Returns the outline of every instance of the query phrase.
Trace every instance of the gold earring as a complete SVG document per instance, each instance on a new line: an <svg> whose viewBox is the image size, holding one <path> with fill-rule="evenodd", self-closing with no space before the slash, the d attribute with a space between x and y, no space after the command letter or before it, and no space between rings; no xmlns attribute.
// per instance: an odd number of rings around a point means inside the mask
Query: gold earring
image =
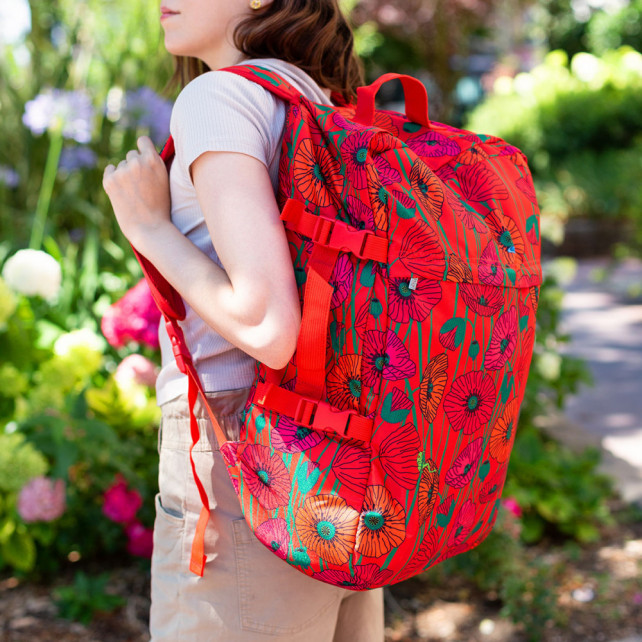
<svg viewBox="0 0 642 642"><path fill-rule="evenodd" d="M250 5L250 7L254 10L261 8L261 4L262 4L261 0L251 0Z"/></svg>

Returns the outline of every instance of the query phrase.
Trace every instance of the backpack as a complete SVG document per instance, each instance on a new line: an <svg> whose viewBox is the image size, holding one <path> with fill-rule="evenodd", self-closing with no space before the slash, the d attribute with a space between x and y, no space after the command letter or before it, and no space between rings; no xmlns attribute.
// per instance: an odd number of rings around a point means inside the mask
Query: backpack
<svg viewBox="0 0 642 642"><path fill-rule="evenodd" d="M258 539L278 557L313 578L352 590L364 590L399 582L478 545L489 534L496 520L533 349L538 292L541 281L538 205L525 155L499 138L473 133L429 120L425 86L412 77L387 73L370 86L359 88L356 104L320 105L309 101L275 73L256 64L225 69L258 83L288 103L277 197L286 231L302 306L302 324L296 351L287 367L277 372L258 362L239 441L228 441L210 411L221 451L247 523ZM185 315L182 299L144 257L137 255L165 321L179 368L189 376L190 429L194 444L200 436L192 408L202 388L178 323ZM403 82L407 115L375 108L375 95L383 83L396 78ZM191 462L203 505L192 549L190 571L202 576L205 562L203 540L210 504ZM174 149L170 137L161 155L169 164Z"/></svg>

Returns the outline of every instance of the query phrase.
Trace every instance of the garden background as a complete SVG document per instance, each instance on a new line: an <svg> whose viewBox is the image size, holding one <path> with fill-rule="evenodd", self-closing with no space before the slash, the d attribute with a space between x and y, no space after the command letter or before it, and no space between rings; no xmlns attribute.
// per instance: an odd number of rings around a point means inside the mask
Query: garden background
<svg viewBox="0 0 642 642"><path fill-rule="evenodd" d="M105 165L122 160L141 134L148 134L160 148L167 134L174 93L165 91L173 66L164 51L157 2L148 0L4 0L0 6L0 384L0 630L5 640L146 640L149 563L157 474L157 421L153 384L159 356L154 327L159 317L149 302L137 263L116 224L101 184ZM642 630L642 530L640 509L619 497L615 483L599 471L599 449L571 449L546 427L551 416L561 417L570 397L591 380L587 365L571 354L562 322L563 293L576 268L575 258L600 257L604 279L626 261L638 266L642 240L642 0L342 0L354 24L369 81L385 71L409 72L424 81L429 91L431 119L502 138L527 153L542 213L541 230L531 228L528 241L542 243L546 278L539 294L538 328L534 358L498 524L485 544L385 593L389 640L603 640L624 638ZM394 86L381 96L389 106L398 107L402 97ZM642 287L634 278L622 295L634 303ZM605 560L620 560L617 573Z"/></svg>

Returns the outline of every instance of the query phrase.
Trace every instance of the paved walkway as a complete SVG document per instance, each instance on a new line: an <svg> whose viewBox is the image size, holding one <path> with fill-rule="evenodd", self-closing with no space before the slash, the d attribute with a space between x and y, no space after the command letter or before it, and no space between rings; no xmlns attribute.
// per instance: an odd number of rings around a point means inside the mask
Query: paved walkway
<svg viewBox="0 0 642 642"><path fill-rule="evenodd" d="M627 260L612 271L608 270L608 260L580 260L575 278L565 289L566 293L563 309L563 329L570 334L572 339L567 351L586 360L594 378L594 387L582 386L581 391L566 402L565 416L573 425L568 428L568 439L600 444L606 450L602 470L615 477L624 499L642 503L642 261Z"/></svg>

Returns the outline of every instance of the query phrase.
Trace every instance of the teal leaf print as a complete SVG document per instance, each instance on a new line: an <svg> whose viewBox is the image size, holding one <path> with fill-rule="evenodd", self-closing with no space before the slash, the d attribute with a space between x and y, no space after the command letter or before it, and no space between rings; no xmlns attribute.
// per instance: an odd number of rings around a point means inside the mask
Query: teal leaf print
<svg viewBox="0 0 642 642"><path fill-rule="evenodd" d="M470 345L469 350L469 357L474 361L477 357L479 353L480 349L480 346L478 341L477 340L473 340Z"/></svg>
<svg viewBox="0 0 642 642"><path fill-rule="evenodd" d="M506 268L506 273L512 285L515 285L516 281L516 272L513 268L507 267Z"/></svg>
<svg viewBox="0 0 642 642"><path fill-rule="evenodd" d="M406 122L403 126L403 130L408 133L413 133L419 131L422 127L422 126L416 123L412 122Z"/></svg>
<svg viewBox="0 0 642 642"><path fill-rule="evenodd" d="M513 376L512 372L507 372L504 377L500 391L502 403L506 404L511 393L513 388Z"/></svg>
<svg viewBox="0 0 642 642"><path fill-rule="evenodd" d="M294 565L302 567L303 569L307 569L311 565L311 560L308 553L306 547L298 547L294 549L292 556Z"/></svg>
<svg viewBox="0 0 642 642"><path fill-rule="evenodd" d="M470 532L471 535L475 533L481 528L484 523L484 521L482 520L478 522L474 529Z"/></svg>
<svg viewBox="0 0 642 642"><path fill-rule="evenodd" d="M373 287L374 283L374 270L373 272L374 262L369 260L364 266L360 274L360 282L363 287L369 288Z"/></svg>
<svg viewBox="0 0 642 642"><path fill-rule="evenodd" d="M480 467L479 472L479 477L482 481L486 479L490 470L490 461L486 459Z"/></svg>
<svg viewBox="0 0 642 642"><path fill-rule="evenodd" d="M443 347L449 350L455 350L459 348L464 341L467 321L463 318L455 317L446 322L441 329L439 339Z"/></svg>
<svg viewBox="0 0 642 642"><path fill-rule="evenodd" d="M403 219L412 219L416 214L416 208L407 208L400 203L397 203L397 207L396 211L398 216Z"/></svg>
<svg viewBox="0 0 642 642"><path fill-rule="evenodd" d="M451 502L449 510L447 514L439 513L437 516L437 522L440 527L444 528L448 525L451 520L455 505L455 501Z"/></svg>
<svg viewBox="0 0 642 642"><path fill-rule="evenodd" d="M381 417L388 423L405 423L407 417L411 409L400 408L396 410L392 410L393 396L392 392L385 397L381 410Z"/></svg>
<svg viewBox="0 0 642 642"><path fill-rule="evenodd" d="M520 331L524 332L527 328L529 319L528 316L523 316L522 318L521 316L519 323Z"/></svg>
<svg viewBox="0 0 642 642"><path fill-rule="evenodd" d="M310 492L317 482L320 475L320 469L311 462L302 462L304 463L297 468L296 479L299 491L303 496Z"/></svg>
<svg viewBox="0 0 642 642"><path fill-rule="evenodd" d="M539 233L539 224L537 215L531 215L526 221L526 232L532 242L539 243L540 238ZM531 239L535 239L534 241Z"/></svg>
<svg viewBox="0 0 642 642"><path fill-rule="evenodd" d="M266 423L266 419L264 414L261 414L256 418L255 422L256 433L261 433L265 427Z"/></svg>

